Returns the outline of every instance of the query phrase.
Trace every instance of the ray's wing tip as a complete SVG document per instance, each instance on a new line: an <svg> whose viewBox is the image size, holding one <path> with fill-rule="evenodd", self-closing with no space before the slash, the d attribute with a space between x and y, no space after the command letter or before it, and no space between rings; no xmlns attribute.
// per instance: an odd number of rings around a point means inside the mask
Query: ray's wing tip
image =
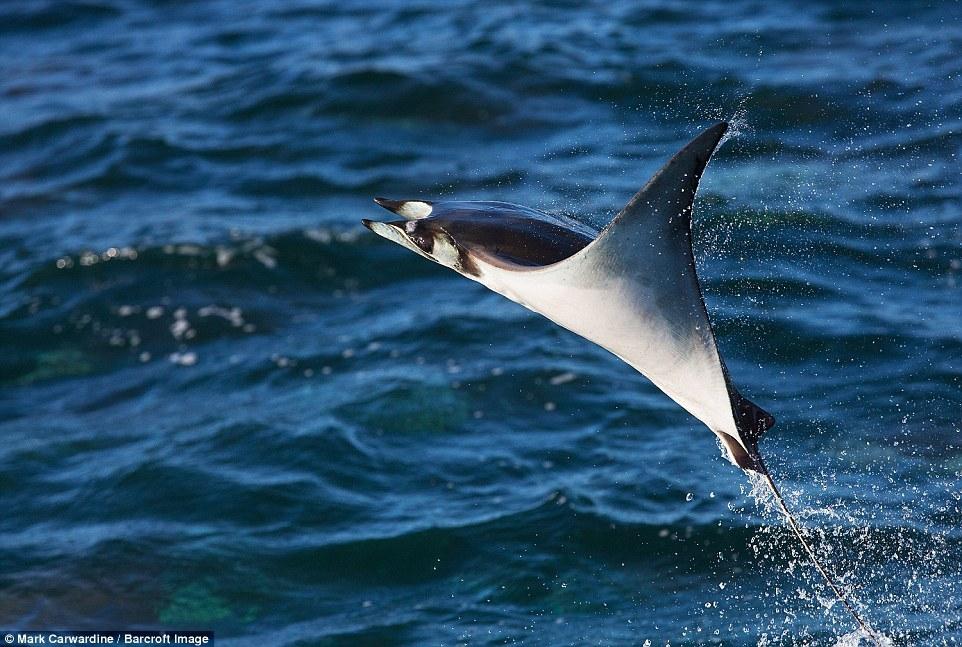
<svg viewBox="0 0 962 647"><path fill-rule="evenodd" d="M695 140L707 140L714 143L715 146L728 131L730 127L730 123L728 121L722 120L705 129Z"/></svg>
<svg viewBox="0 0 962 647"><path fill-rule="evenodd" d="M673 157L669 164L680 160L684 160L689 163L694 163L696 168L696 174L699 178L705 166L719 146L729 129L730 125L728 121L720 121L705 129L697 135Z"/></svg>

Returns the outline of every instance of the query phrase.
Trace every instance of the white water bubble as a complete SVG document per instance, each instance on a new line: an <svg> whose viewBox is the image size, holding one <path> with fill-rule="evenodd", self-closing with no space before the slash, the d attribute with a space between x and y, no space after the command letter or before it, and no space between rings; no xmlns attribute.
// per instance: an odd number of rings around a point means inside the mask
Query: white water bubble
<svg viewBox="0 0 962 647"><path fill-rule="evenodd" d="M172 363L182 366L192 366L196 364L198 360L198 355L194 352L187 352L179 353L170 354L169 358Z"/></svg>
<svg viewBox="0 0 962 647"><path fill-rule="evenodd" d="M179 339L185 336L190 331L190 323L185 319L178 318L170 325L170 332L175 339Z"/></svg>
<svg viewBox="0 0 962 647"><path fill-rule="evenodd" d="M570 382L576 379L576 374L569 371L554 376L549 380L550 384L556 386L565 384Z"/></svg>

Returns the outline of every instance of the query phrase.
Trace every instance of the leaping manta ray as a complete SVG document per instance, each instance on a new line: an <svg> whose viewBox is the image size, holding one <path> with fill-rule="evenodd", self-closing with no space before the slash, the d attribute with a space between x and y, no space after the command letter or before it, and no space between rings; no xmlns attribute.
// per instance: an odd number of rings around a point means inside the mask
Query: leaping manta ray
<svg viewBox="0 0 962 647"><path fill-rule="evenodd" d="M504 202L395 200L375 198L376 203L405 219L394 222L361 221L372 231L493 290L606 349L641 373L717 436L729 460L744 471L758 473L769 486L782 513L819 573L868 637L881 647L881 637L870 627L818 559L768 471L758 448L759 439L774 423L774 418L738 392L719 352L696 273L691 234L693 202L701 175L729 125L722 121L705 130L669 160L600 233L571 219Z"/></svg>

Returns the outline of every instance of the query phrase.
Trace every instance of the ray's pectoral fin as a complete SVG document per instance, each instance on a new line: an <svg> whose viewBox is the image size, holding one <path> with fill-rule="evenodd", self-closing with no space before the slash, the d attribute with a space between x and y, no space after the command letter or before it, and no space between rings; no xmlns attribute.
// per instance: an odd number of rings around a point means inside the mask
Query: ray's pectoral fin
<svg viewBox="0 0 962 647"><path fill-rule="evenodd" d="M697 384L688 380L653 380L667 393L715 431L727 449L731 459L742 469L763 472L765 468L758 451L758 440L775 422L774 417L740 394L732 383L723 359L718 351L697 275L692 247L691 228L694 200L701 177L712 155L728 128L728 123L721 122L705 130L674 156L628 203L598 240L598 245L610 247L603 256L622 258L624 262L637 262L639 253L643 254L646 247L657 256L665 256L684 261L672 267L661 264L681 280L672 288L687 298L674 305L664 306L660 309L664 324L674 326L686 315L697 332L688 339L694 362L703 364L703 389L713 397L694 398L684 394ZM677 377L697 375L698 371L681 366ZM626 275L644 270L625 268ZM686 405L681 399L689 400L693 405Z"/></svg>
<svg viewBox="0 0 962 647"><path fill-rule="evenodd" d="M744 469L761 471L763 467L757 451L757 439L773 422L772 417L740 395L731 384L719 352L698 281L692 249L691 230L692 205L702 173L728 127L723 121L705 130L668 161L588 246L563 261L528 272L504 273L493 280L493 288L619 356L722 438L731 461Z"/></svg>

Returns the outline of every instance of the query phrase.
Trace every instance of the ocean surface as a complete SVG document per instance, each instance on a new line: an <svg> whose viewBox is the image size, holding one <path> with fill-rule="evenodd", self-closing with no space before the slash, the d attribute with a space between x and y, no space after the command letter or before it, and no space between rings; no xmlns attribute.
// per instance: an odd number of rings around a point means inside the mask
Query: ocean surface
<svg viewBox="0 0 962 647"><path fill-rule="evenodd" d="M673 152L716 119L737 119L738 131L718 152L705 174L694 215L695 253L719 344L738 386L779 420L760 447L816 548L874 627L898 645L955 645L962 641L962 17L958 3L596 2L354 2L17 0L0 5L0 629L211 628L223 646L858 645L854 623L822 583L775 512L741 472L724 461L709 431L613 356L472 282L372 235L358 221L386 217L372 197L503 199L603 225Z"/></svg>

